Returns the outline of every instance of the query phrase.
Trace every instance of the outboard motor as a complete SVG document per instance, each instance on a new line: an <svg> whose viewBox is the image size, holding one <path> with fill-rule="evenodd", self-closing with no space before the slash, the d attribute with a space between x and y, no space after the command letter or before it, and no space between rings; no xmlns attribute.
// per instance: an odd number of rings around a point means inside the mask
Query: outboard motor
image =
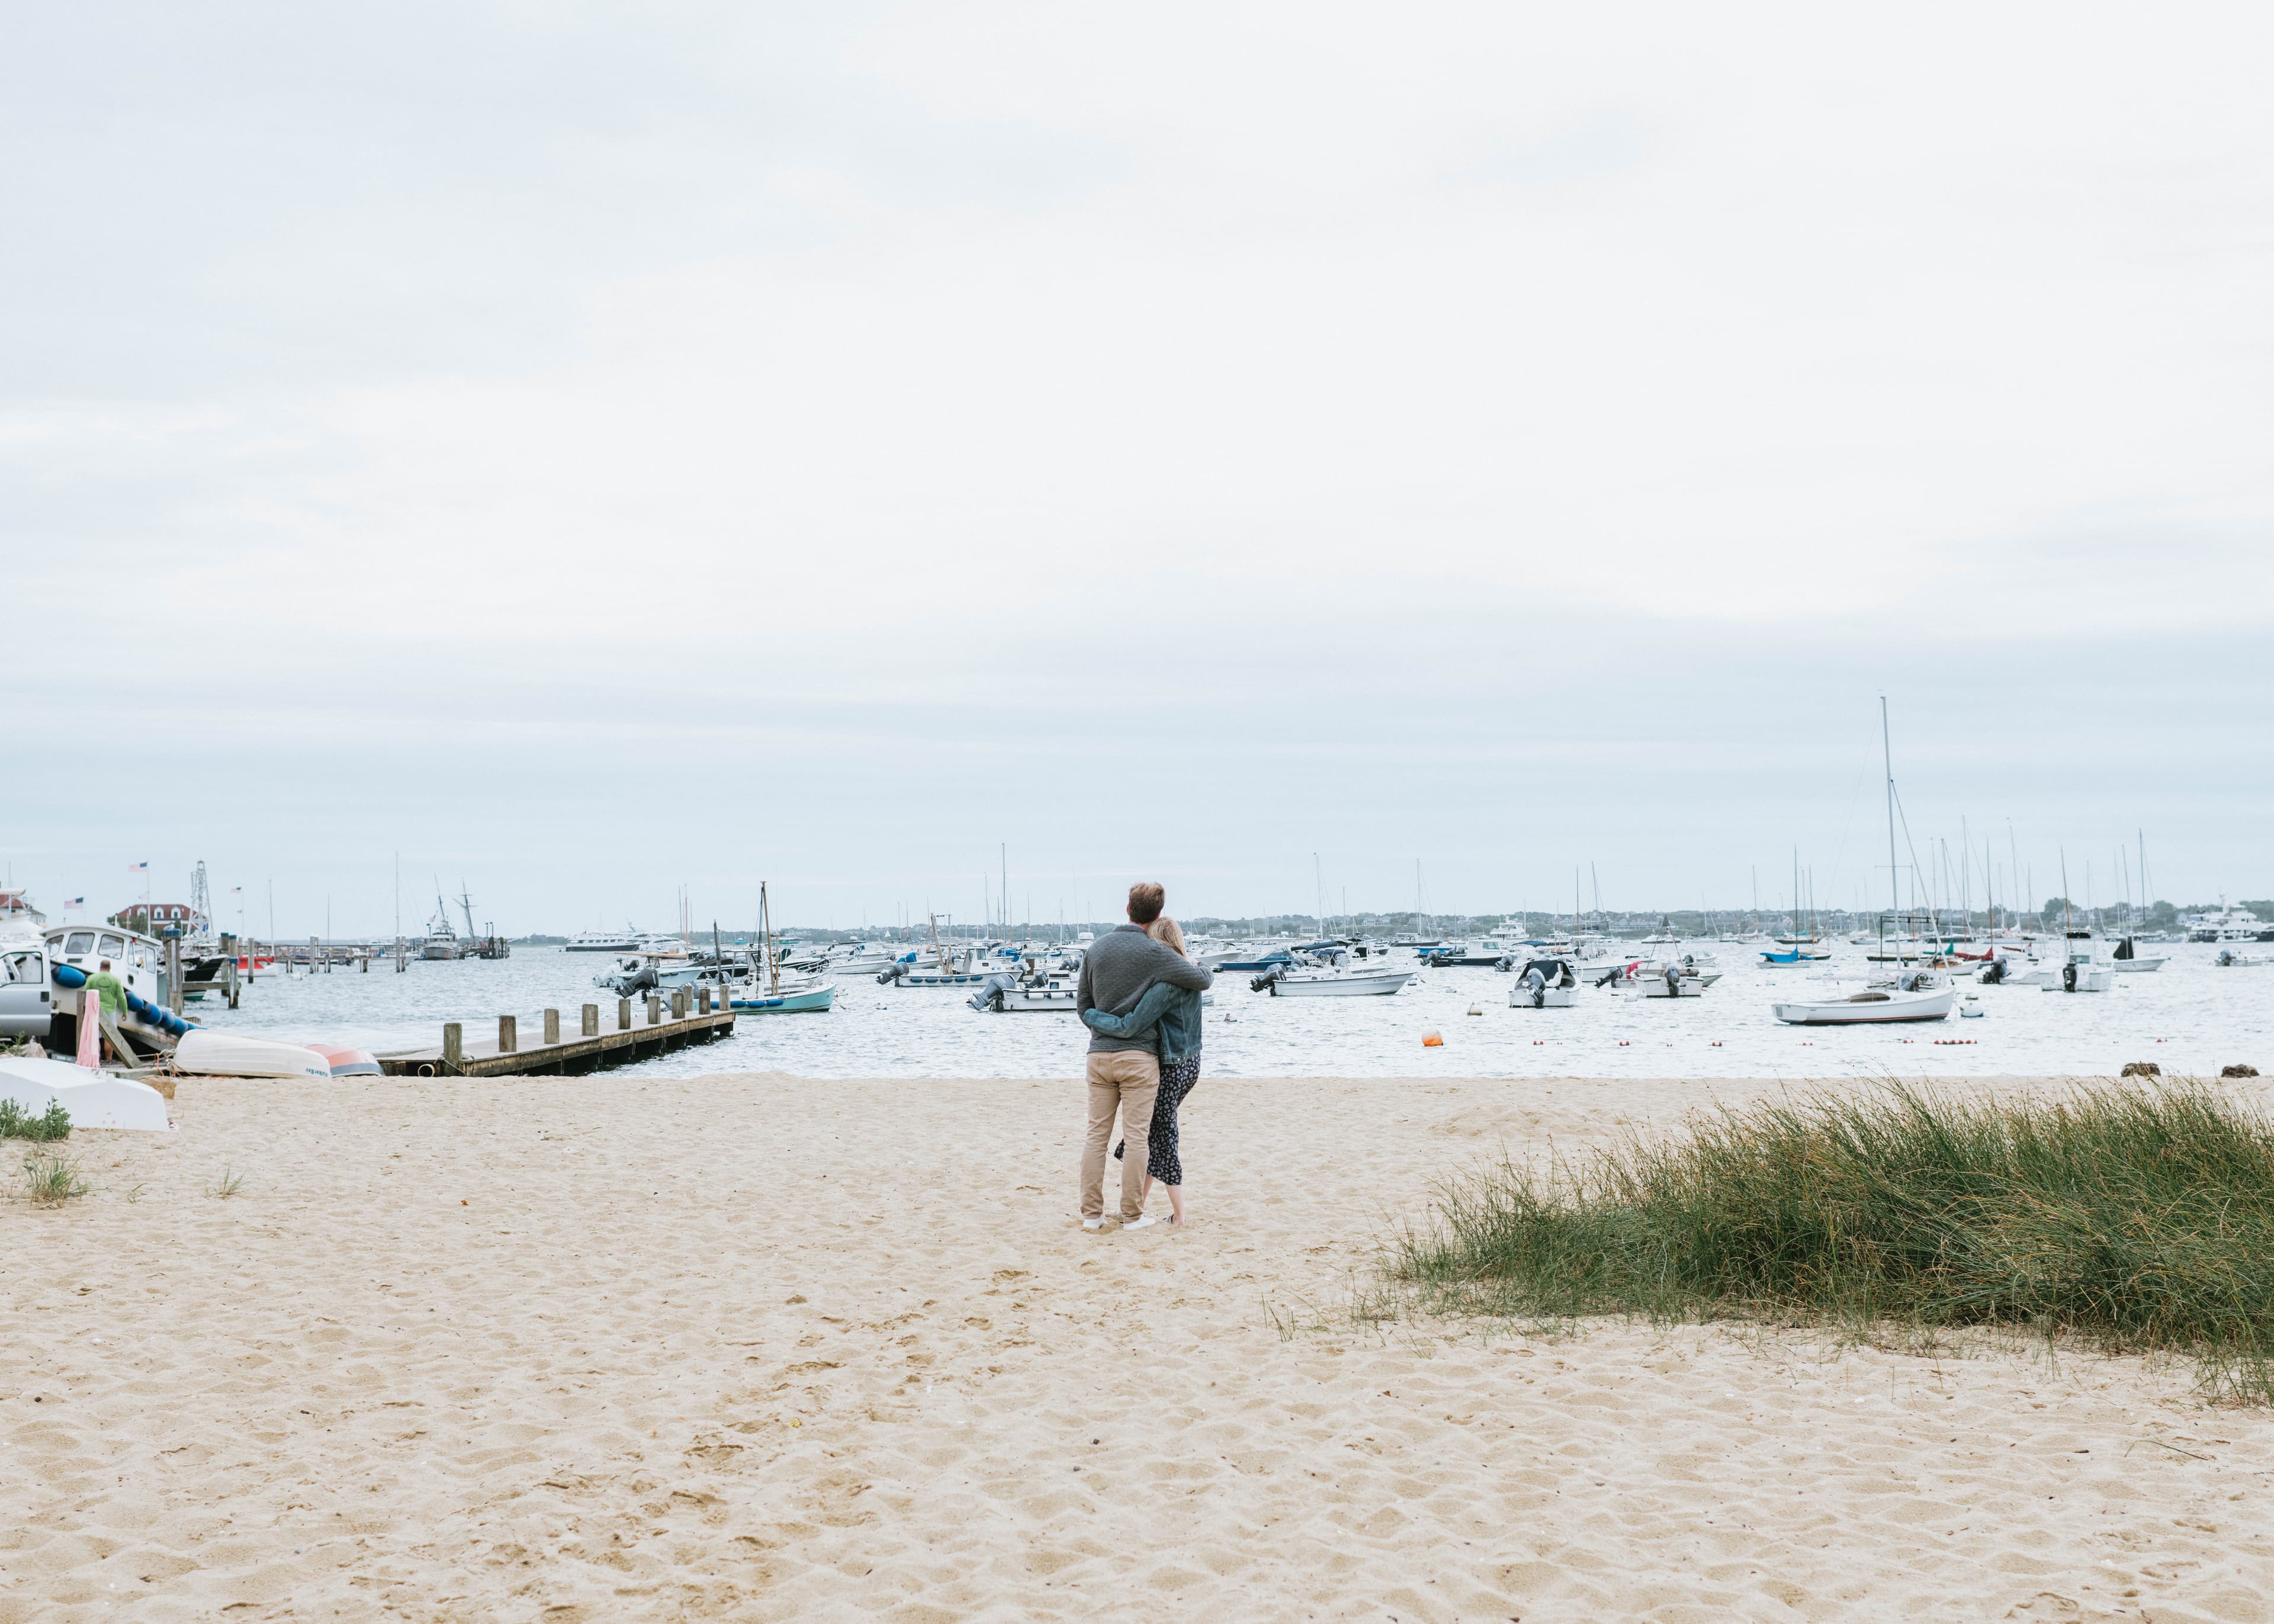
<svg viewBox="0 0 2274 1624"><path fill-rule="evenodd" d="M2072 994L2077 990L2078 978L2076 961L2071 960L2063 966L2061 979L2063 990Z"/></svg>
<svg viewBox="0 0 2274 1624"><path fill-rule="evenodd" d="M1996 959L1981 974L1978 979L1982 984L1992 985L2002 983L2007 977L2007 963L2004 959Z"/></svg>
<svg viewBox="0 0 2274 1624"><path fill-rule="evenodd" d="M1276 996L1276 984L1286 969L1286 966L1280 966L1252 979L1250 985L1252 991L1258 992L1270 991Z"/></svg>
<svg viewBox="0 0 2274 1624"><path fill-rule="evenodd" d="M1614 967L1602 974L1593 985L1599 989L1611 986L1623 979L1624 975L1623 967Z"/></svg>
<svg viewBox="0 0 2274 1624"><path fill-rule="evenodd" d="M1669 963L1662 973L1668 997L1679 997L1682 975L1679 966Z"/></svg>
<svg viewBox="0 0 2274 1624"><path fill-rule="evenodd" d="M1006 991L1015 984L1014 977L1009 974L998 973L989 976L979 989L968 1002L975 1011L1001 1012L1005 1008Z"/></svg>
<svg viewBox="0 0 2274 1624"><path fill-rule="evenodd" d="M879 984L895 984L907 972L908 966L905 961L895 961L875 977Z"/></svg>
<svg viewBox="0 0 2274 1624"><path fill-rule="evenodd" d="M2231 950L2222 949L2214 961L2216 966L2223 967L2232 966L2235 960Z"/></svg>
<svg viewBox="0 0 2274 1624"><path fill-rule="evenodd" d="M1544 1007L1544 996L1547 986L1546 979L1537 964L1528 967L1524 979L1524 985L1529 989L1533 1007L1538 1008Z"/></svg>

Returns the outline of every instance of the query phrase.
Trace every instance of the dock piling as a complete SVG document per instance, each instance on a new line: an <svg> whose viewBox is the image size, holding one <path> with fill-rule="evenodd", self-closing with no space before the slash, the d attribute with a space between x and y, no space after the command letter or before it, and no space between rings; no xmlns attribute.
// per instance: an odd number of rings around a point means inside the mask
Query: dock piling
<svg viewBox="0 0 2274 1624"><path fill-rule="evenodd" d="M442 1060L446 1074L454 1073L459 1071L463 1063L463 1023L452 1022L445 1024L444 1030Z"/></svg>
<svg viewBox="0 0 2274 1624"><path fill-rule="evenodd" d="M707 986L697 989L697 1010L702 1013L710 1013L712 1009L712 991Z"/></svg>
<svg viewBox="0 0 2274 1624"><path fill-rule="evenodd" d="M592 1037L599 1035L599 1006L594 1004L585 1004L582 1009L581 1036Z"/></svg>
<svg viewBox="0 0 2274 1624"><path fill-rule="evenodd" d="M657 994L651 992L646 996L645 1004L648 1024L651 1026L659 1025L661 1021L661 1001Z"/></svg>
<svg viewBox="0 0 2274 1624"><path fill-rule="evenodd" d="M498 1047L501 1053L512 1053L517 1050L517 1018L511 1015L502 1015L499 1018L499 1032Z"/></svg>
<svg viewBox="0 0 2274 1624"><path fill-rule="evenodd" d="M632 1003L629 997L622 997L618 1000L619 1030L629 1030L632 1026Z"/></svg>
<svg viewBox="0 0 2274 1624"><path fill-rule="evenodd" d="M543 1011L544 1042L548 1046L557 1045L561 1040L561 1022L560 1012L557 1009L548 1008Z"/></svg>

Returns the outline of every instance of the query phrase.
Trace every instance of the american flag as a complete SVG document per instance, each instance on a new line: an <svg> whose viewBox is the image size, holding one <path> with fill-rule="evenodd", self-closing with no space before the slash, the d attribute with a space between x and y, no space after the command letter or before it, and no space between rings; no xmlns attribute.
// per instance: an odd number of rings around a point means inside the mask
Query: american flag
<svg viewBox="0 0 2274 1624"><path fill-rule="evenodd" d="M147 860L130 865L129 873L147 871L149 866Z"/></svg>
<svg viewBox="0 0 2274 1624"><path fill-rule="evenodd" d="M66 909L82 907L85 904L85 899L83 896L66 900L64 905Z"/></svg>

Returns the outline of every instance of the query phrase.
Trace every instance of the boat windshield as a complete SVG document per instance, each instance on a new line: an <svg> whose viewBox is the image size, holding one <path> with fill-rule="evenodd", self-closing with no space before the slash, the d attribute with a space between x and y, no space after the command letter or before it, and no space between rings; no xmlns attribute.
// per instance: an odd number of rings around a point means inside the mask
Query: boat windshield
<svg viewBox="0 0 2274 1624"><path fill-rule="evenodd" d="M95 936L92 931L74 932L68 939L65 948L66 956L73 957L84 956L93 950Z"/></svg>

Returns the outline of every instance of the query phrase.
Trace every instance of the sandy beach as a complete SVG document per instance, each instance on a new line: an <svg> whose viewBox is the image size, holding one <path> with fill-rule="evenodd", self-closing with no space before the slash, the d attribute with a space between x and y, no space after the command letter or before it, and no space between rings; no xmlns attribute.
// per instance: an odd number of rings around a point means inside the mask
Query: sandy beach
<svg viewBox="0 0 2274 1624"><path fill-rule="evenodd" d="M2199 1404L2184 1366L1976 1346L1928 1357L1797 1333L1587 1322L1563 1334L1440 1322L1356 1323L1347 1308L1382 1237L1445 1175L1508 1146L1575 1147L1760 1086L1638 1081L1202 1081L1186 1115L1192 1226L1086 1236L1074 1217L1080 1083L600 1078L493 1082L182 1083L169 1136L80 1132L70 1144L94 1189L62 1212L0 1201L0 1621L132 1619L2274 1619L2274 1416Z"/></svg>

